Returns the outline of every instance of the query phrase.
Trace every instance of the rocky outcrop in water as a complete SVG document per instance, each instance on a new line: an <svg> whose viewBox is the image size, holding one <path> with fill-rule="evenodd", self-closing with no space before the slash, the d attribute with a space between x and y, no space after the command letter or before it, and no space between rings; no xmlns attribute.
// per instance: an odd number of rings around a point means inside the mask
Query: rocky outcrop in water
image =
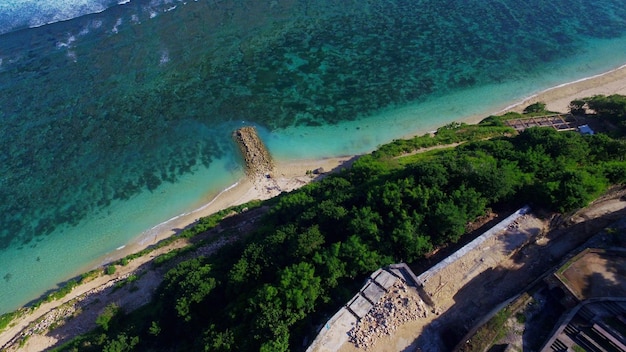
<svg viewBox="0 0 626 352"><path fill-rule="evenodd" d="M263 176L270 178L274 170L274 164L270 154L259 137L254 127L247 126L239 129L233 132L233 137L238 145L245 162L246 173L250 178L255 178Z"/></svg>

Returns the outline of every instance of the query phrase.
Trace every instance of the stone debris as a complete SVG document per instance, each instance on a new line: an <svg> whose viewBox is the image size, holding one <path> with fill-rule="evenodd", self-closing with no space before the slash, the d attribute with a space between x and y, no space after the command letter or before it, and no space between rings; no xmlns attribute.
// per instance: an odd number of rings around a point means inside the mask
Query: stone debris
<svg viewBox="0 0 626 352"><path fill-rule="evenodd" d="M366 350L370 348L383 336L390 335L394 332L402 325L408 322L427 317L428 313L428 309L424 303L419 297L416 292L408 292L414 288L408 288L404 281L398 280L389 290L353 328L348 333L350 342L357 348Z"/></svg>
<svg viewBox="0 0 626 352"><path fill-rule="evenodd" d="M529 217L527 214L524 214L519 217L514 221L510 223L507 227L507 229L512 231L516 231L520 229L520 225L524 223Z"/></svg>
<svg viewBox="0 0 626 352"><path fill-rule="evenodd" d="M13 337L9 342L0 348L4 351L17 351L22 349L19 341L24 341L33 335L41 335L45 334L49 331L62 326L71 318L83 313L90 305L94 304L98 300L97 295L102 292L113 287L116 282L126 279L131 274L127 274L120 277L80 295L45 314L25 328L18 334ZM85 331L76 331L77 334L87 332ZM95 322L95 316L93 321Z"/></svg>

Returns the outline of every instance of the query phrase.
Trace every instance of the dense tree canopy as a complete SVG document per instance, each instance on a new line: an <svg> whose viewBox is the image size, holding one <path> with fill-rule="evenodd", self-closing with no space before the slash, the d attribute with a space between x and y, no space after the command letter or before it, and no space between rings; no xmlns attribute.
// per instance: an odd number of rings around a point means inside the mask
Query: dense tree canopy
<svg viewBox="0 0 626 352"><path fill-rule="evenodd" d="M623 134L626 129L626 96L620 95L612 95L608 96L600 95L577 100L570 102L570 109L572 113L583 114L590 110L592 116L609 123L620 129L621 129L620 134Z"/></svg>
<svg viewBox="0 0 626 352"><path fill-rule="evenodd" d="M357 160L353 168L279 197L254 233L244 240L226 247L214 256L197 258L182 262L168 272L152 304L124 320L130 323L96 331L88 344L83 338L72 343L67 349L95 350L124 343L137 350L254 350L283 351L301 348L304 337L313 333L320 324L353 294L363 278L378 267L398 261L414 262L438 246L457 241L466 231L466 225L491 208L504 204L517 207L526 204L566 212L585 205L613 184L626 182L626 143L603 135L584 136L574 132L557 132L551 129L530 128L516 136L503 136L499 129L495 138L485 140L481 132L471 130L472 140L452 149L436 150L399 161L392 156L411 151L415 147L435 145L434 137L420 137L409 143L397 141ZM621 104L598 106L596 101L588 100L589 107L608 114L623 114ZM467 126L457 125L443 128L440 132L449 140L469 131ZM501 128L496 118L485 129Z"/></svg>

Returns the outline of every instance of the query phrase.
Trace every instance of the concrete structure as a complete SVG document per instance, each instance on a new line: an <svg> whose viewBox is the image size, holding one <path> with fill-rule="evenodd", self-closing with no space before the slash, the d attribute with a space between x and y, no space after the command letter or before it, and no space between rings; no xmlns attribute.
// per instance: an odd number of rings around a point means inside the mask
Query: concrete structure
<svg viewBox="0 0 626 352"><path fill-rule="evenodd" d="M525 206L518 210L472 241L425 272L421 274L416 278L419 286L424 286L427 281L441 270L465 255L493 236L503 231L512 223L521 216L530 212L530 206Z"/></svg>
<svg viewBox="0 0 626 352"><path fill-rule="evenodd" d="M580 348L590 351L626 351L626 286L625 265L626 252L618 249L606 250L589 248L576 255L566 263L553 275L544 281L553 289L560 288L564 294L561 303L566 306L576 305L565 315L561 319L550 338L543 346L541 352L570 351Z"/></svg>
<svg viewBox="0 0 626 352"><path fill-rule="evenodd" d="M404 262L400 264L395 264L389 267L379 269L370 275L358 293L327 322L322 328L315 339L308 348L307 351L335 351L341 346L348 341L349 337L348 333L372 308L389 290L398 280L406 281L403 277L416 277Z"/></svg>
<svg viewBox="0 0 626 352"><path fill-rule="evenodd" d="M393 264L388 267L380 269L371 274L358 293L325 324L309 347L306 351L335 351L349 340L348 332L363 318L396 282L400 280L417 289L417 293L429 310L437 311L432 297L433 285L425 286L429 279L433 277L441 279L442 271L472 250L485 251L479 247L484 242L503 232L519 218L530 212L530 207L525 206L506 218L478 237L427 271L417 277L405 263ZM480 261L475 267L469 269L465 278L459 284L469 281L473 276L478 274L484 267L491 265L490 259ZM515 242L512 248L516 248L520 241L526 241L528 237L522 236L510 239L510 243ZM495 250L505 252L505 248ZM426 292L430 288L430 293Z"/></svg>
<svg viewBox="0 0 626 352"><path fill-rule="evenodd" d="M587 351L626 351L626 337L622 332L626 325L620 318L626 317L626 298L591 299L581 303L564 316L554 333L541 350L543 352L573 351L577 345Z"/></svg>
<svg viewBox="0 0 626 352"><path fill-rule="evenodd" d="M528 128L535 127L551 127L558 131L574 131L579 124L578 118L571 114L555 114L557 115L552 115L533 117L514 119L503 121L509 126L520 132Z"/></svg>

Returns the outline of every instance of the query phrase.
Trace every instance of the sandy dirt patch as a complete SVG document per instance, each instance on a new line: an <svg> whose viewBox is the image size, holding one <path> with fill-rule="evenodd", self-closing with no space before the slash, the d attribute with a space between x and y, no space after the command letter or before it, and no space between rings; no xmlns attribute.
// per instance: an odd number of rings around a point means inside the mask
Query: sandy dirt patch
<svg viewBox="0 0 626 352"><path fill-rule="evenodd" d="M619 296L626 292L626 253L619 254L608 252L589 251L585 253L578 259L571 264L566 270L561 273L565 283L576 296L581 300L597 297L608 297Z"/></svg>

